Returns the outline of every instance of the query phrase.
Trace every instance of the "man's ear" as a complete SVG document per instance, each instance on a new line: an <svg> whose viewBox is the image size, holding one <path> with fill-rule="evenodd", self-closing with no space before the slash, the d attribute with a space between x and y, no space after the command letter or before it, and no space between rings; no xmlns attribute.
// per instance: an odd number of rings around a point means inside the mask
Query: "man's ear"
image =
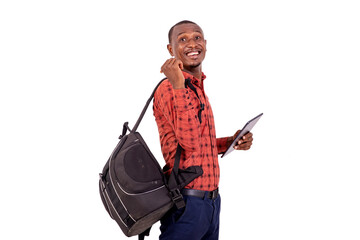
<svg viewBox="0 0 360 240"><path fill-rule="evenodd" d="M169 44L168 43L167 48L171 56L174 56L173 51L171 44Z"/></svg>

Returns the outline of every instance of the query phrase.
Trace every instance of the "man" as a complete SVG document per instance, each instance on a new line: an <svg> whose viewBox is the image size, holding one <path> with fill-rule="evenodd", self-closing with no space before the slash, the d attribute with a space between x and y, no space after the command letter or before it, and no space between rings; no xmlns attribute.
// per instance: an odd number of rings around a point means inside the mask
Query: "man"
<svg viewBox="0 0 360 240"><path fill-rule="evenodd" d="M203 174L185 187L182 191L186 204L185 208L171 210L161 221L161 240L167 239L172 240L180 239L185 240L218 239L219 230L220 197L218 193L219 175L218 154L224 152L231 143L236 135L224 138L216 138L213 113L209 102L204 90L204 84L205 76L202 71L202 65L206 52L206 43L202 29L192 21L181 21L173 26L169 32L169 42L167 49L172 57L165 62L161 68L167 79L160 85L155 94L153 109L159 132L162 152L166 162L165 170L169 171L173 168L175 154L178 142L183 149L180 164L180 168L184 169L190 166L202 166ZM252 133L247 133L234 148L238 150L248 150L253 142Z"/></svg>

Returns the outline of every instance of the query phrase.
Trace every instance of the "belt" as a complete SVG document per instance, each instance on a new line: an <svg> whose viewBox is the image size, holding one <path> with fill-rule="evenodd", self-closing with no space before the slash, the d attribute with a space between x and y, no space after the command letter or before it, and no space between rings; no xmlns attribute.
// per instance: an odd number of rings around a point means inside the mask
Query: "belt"
<svg viewBox="0 0 360 240"><path fill-rule="evenodd" d="M206 191L191 189L182 189L181 192L183 195L192 196L204 199L206 197L210 199L216 199L219 194L219 190L218 188L212 191Z"/></svg>

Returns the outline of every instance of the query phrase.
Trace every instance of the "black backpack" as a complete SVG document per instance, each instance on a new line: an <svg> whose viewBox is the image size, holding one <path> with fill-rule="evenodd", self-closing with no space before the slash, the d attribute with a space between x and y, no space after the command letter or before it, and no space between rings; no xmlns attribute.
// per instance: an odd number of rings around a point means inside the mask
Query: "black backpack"
<svg viewBox="0 0 360 240"><path fill-rule="evenodd" d="M149 234L151 226L163 217L174 205L178 208L184 207L185 203L180 192L181 189L203 173L201 166L192 166L186 169L179 169L179 165L182 148L178 143L173 170L169 176L165 176L160 166L143 139L140 134L136 131L152 99L157 88L165 79L163 79L155 88L142 111L133 129L129 129L128 122L124 123L122 133L119 138L120 140L108 160L100 174L99 186L101 199L105 207L111 218L115 220L127 237L139 235L139 239L144 239L144 236Z"/></svg>

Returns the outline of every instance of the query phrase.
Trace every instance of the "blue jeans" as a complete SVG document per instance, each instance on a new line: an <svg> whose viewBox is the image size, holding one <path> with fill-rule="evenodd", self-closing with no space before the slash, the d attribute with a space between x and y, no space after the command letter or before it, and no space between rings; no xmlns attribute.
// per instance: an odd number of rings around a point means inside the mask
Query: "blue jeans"
<svg viewBox="0 0 360 240"><path fill-rule="evenodd" d="M160 225L161 234L159 238L161 240L217 240L219 236L219 220L221 200L220 195L214 200L208 198L206 193L204 199L191 196L183 196L187 206L179 210L175 207L166 214L161 220L161 227Z"/></svg>

